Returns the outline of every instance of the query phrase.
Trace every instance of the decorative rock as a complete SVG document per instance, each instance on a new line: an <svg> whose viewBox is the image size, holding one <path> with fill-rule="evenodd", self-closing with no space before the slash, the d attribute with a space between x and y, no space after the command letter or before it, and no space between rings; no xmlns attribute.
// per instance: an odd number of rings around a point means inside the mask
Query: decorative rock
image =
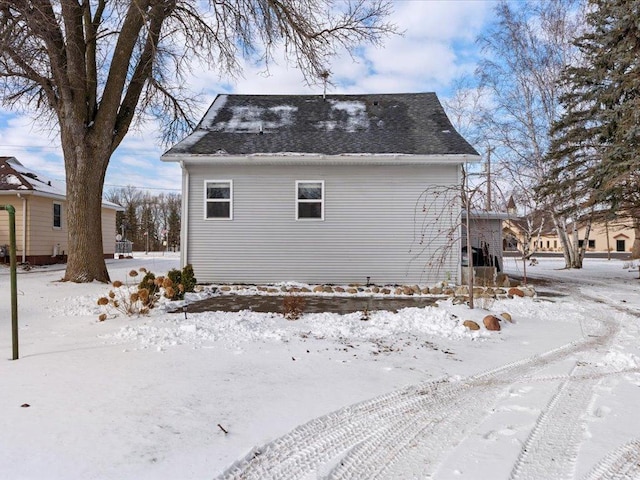
<svg viewBox="0 0 640 480"><path fill-rule="evenodd" d="M350 294L357 294L358 292L359 291L355 288L351 287L346 289L346 292Z"/></svg>
<svg viewBox="0 0 640 480"><path fill-rule="evenodd" d="M403 294L403 289L399 287L398 286L395 290L395 295L399 295Z"/></svg>
<svg viewBox="0 0 640 480"><path fill-rule="evenodd" d="M326 293L332 293L334 292L332 287L330 286L326 286L323 288L323 292Z"/></svg>
<svg viewBox="0 0 640 480"><path fill-rule="evenodd" d="M391 292L392 291L388 288L384 288L382 289L381 289L380 293L382 293L384 295L389 295Z"/></svg>
<svg viewBox="0 0 640 480"><path fill-rule="evenodd" d="M496 275L496 285L500 287L510 287L510 281L509 277L505 274L504 273L500 273Z"/></svg>
<svg viewBox="0 0 640 480"><path fill-rule="evenodd" d="M467 295L468 293L468 287L466 286L460 286L456 289L455 294L456 296L460 296Z"/></svg>
<svg viewBox="0 0 640 480"><path fill-rule="evenodd" d="M278 289L277 289L273 287L269 288L268 288L267 292L270 293L278 293Z"/></svg>
<svg viewBox="0 0 640 480"><path fill-rule="evenodd" d="M535 291L533 288L529 287L523 287L522 290L525 296L528 297L534 297L535 295Z"/></svg>
<svg viewBox="0 0 640 480"><path fill-rule="evenodd" d="M483 318L483 323L486 329L492 331L500 331L501 329L500 325L500 321L498 317L492 315L488 315Z"/></svg>
<svg viewBox="0 0 640 480"><path fill-rule="evenodd" d="M479 330L480 328L480 326L475 321L469 320L465 320L463 323L464 326L470 330Z"/></svg>
<svg viewBox="0 0 640 480"><path fill-rule="evenodd" d="M225 292L231 291L231 287L229 286L224 286L220 287L221 292L222 291L226 291Z"/></svg>
<svg viewBox="0 0 640 480"><path fill-rule="evenodd" d="M335 292L340 293L344 293L345 291L346 290L342 287L338 286L337 285L334 289Z"/></svg>
<svg viewBox="0 0 640 480"><path fill-rule="evenodd" d="M441 295L443 292L442 288L438 286L437 286L430 288L430 293L434 295Z"/></svg>
<svg viewBox="0 0 640 480"><path fill-rule="evenodd" d="M442 293L445 295L450 295L448 296L454 295L455 291L452 287L447 287L443 289Z"/></svg>
<svg viewBox="0 0 640 480"><path fill-rule="evenodd" d="M468 297L464 296L455 296L452 301L452 302L454 305L465 304L469 301Z"/></svg>
<svg viewBox="0 0 640 480"><path fill-rule="evenodd" d="M262 286L258 286L257 289L258 291L265 292L267 291L267 287Z"/></svg>
<svg viewBox="0 0 640 480"><path fill-rule="evenodd" d="M370 290L374 293L378 293L380 292L380 288L376 286L375 286Z"/></svg>
<svg viewBox="0 0 640 480"><path fill-rule="evenodd" d="M503 319L510 323L513 323L512 317L509 313L505 312L502 312L500 315Z"/></svg>
<svg viewBox="0 0 640 480"><path fill-rule="evenodd" d="M301 293L310 293L311 291L310 289L306 287L302 287L300 290Z"/></svg>
<svg viewBox="0 0 640 480"><path fill-rule="evenodd" d="M430 289L428 287L424 287L421 291L422 294L426 295L430 293Z"/></svg>
<svg viewBox="0 0 640 480"><path fill-rule="evenodd" d="M420 287L417 285L413 285L411 288L415 294L420 294L421 292Z"/></svg>
<svg viewBox="0 0 640 480"><path fill-rule="evenodd" d="M402 293L405 295L412 295L414 294L414 290L409 286L406 286L402 287Z"/></svg>
<svg viewBox="0 0 640 480"><path fill-rule="evenodd" d="M518 297L523 297L525 296L524 292L521 289L513 287L508 290L508 295L512 296L513 297L517 296Z"/></svg>
<svg viewBox="0 0 640 480"><path fill-rule="evenodd" d="M319 286L314 287L313 292L315 293L319 293L323 292L324 287L321 285L317 285Z"/></svg>

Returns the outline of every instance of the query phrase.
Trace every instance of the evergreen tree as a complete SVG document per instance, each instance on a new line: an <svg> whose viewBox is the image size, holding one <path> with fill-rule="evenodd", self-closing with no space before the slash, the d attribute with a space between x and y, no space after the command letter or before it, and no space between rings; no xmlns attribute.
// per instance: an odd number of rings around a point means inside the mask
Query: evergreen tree
<svg viewBox="0 0 640 480"><path fill-rule="evenodd" d="M550 177L554 180L544 186L545 191L572 195L593 206L603 215L609 217L612 211L622 216L638 218L640 211L638 168L640 164L640 22L640 0L591 0L586 33L574 41L580 53L579 63L566 67L562 79L566 93L560 98L565 111L552 130L554 137L549 157L554 164ZM640 230L636 226L636 247L640 247Z"/></svg>

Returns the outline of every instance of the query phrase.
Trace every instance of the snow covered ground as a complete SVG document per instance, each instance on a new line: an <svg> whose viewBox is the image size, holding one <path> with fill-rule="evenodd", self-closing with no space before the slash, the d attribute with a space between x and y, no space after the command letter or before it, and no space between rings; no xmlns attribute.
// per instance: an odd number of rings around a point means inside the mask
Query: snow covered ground
<svg viewBox="0 0 640 480"><path fill-rule="evenodd" d="M294 322L274 314L213 312L183 315L166 313L163 306L142 317L112 317L99 323L97 299L110 289L104 284L64 284L60 267L40 268L18 274L21 359L12 362L8 268L0 267L0 479L208 479L219 475L231 478L466 478L611 478L613 470L628 469L627 478L639 478L640 322L639 267L618 260L588 259L582 271L560 271L561 260L544 258L526 273L552 282L538 288L541 296L493 302L472 311L443 300L438 307L372 313L368 322L359 315L309 314ZM179 265L175 255L139 255L134 259L109 261L111 278L124 280L128 271L144 267L160 275ZM461 325L463 320L509 312L515 321L498 332L471 332ZM520 274L521 265L510 259L506 270Z"/></svg>

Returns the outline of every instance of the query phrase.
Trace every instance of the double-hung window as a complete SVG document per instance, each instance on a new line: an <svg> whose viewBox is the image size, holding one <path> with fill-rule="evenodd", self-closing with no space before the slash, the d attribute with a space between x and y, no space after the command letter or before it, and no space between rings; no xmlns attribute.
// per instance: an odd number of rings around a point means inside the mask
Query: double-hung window
<svg viewBox="0 0 640 480"><path fill-rule="evenodd" d="M308 181L296 181L296 220L324 220L324 181Z"/></svg>
<svg viewBox="0 0 640 480"><path fill-rule="evenodd" d="M222 219L231 220L233 217L233 184L231 180L207 180L205 183L205 219Z"/></svg>
<svg viewBox="0 0 640 480"><path fill-rule="evenodd" d="M61 228L62 226L62 205L59 203L53 203L53 227L57 229Z"/></svg>

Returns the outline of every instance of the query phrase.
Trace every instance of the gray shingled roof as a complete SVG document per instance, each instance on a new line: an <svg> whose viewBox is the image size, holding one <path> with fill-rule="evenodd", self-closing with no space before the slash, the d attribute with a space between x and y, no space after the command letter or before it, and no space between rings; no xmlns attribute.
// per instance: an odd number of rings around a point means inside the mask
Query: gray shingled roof
<svg viewBox="0 0 640 480"><path fill-rule="evenodd" d="M445 113L435 93L404 94L329 95L325 97L310 95L219 95L193 133L170 149L165 155L238 155L291 153L332 155L357 154L455 155L459 154L478 155L475 149L457 133Z"/></svg>

